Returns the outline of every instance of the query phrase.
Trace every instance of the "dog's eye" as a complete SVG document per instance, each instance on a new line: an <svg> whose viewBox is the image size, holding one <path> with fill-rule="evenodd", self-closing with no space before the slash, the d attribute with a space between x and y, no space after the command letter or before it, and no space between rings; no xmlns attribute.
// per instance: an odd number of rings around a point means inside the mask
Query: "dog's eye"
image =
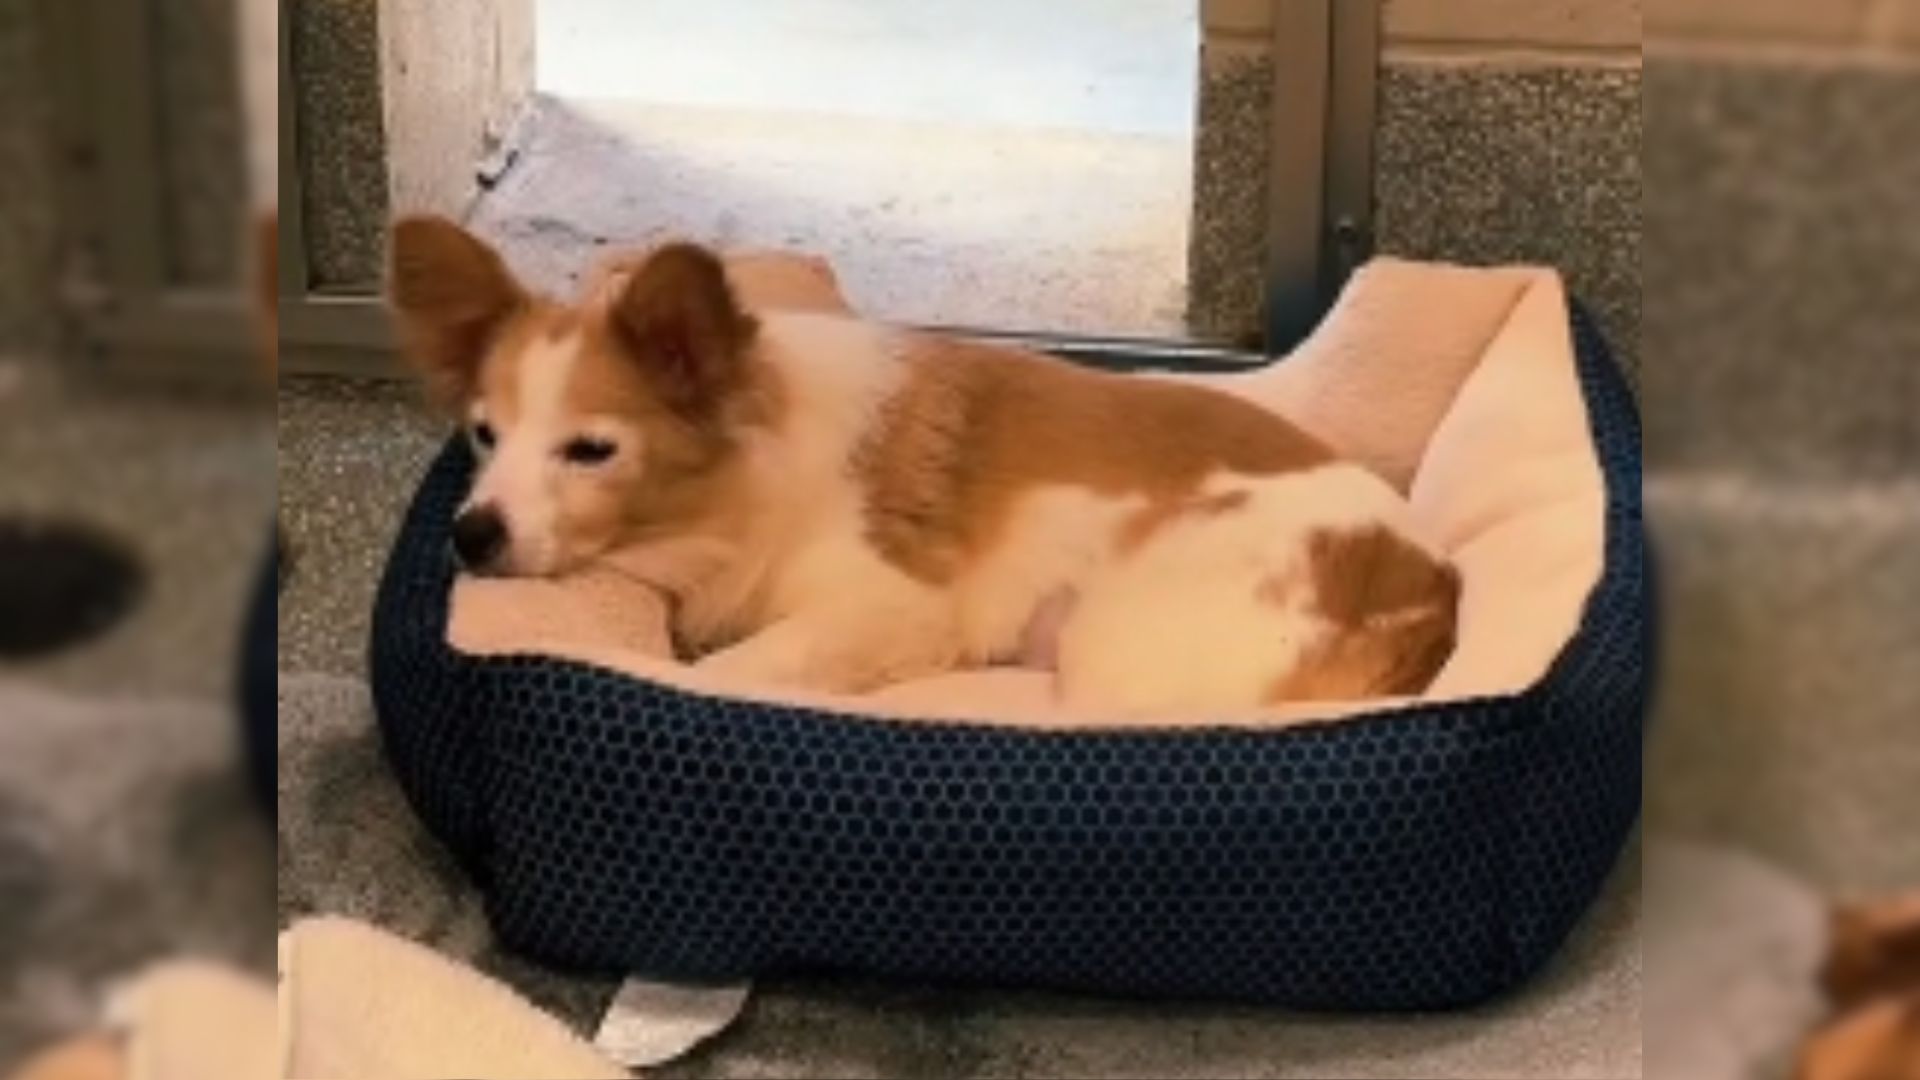
<svg viewBox="0 0 1920 1080"><path fill-rule="evenodd" d="M485 422L479 422L472 427L472 436L475 443L485 450L492 450L496 446L497 436L493 427Z"/></svg>
<svg viewBox="0 0 1920 1080"><path fill-rule="evenodd" d="M616 447L614 443L600 439L581 437L569 441L562 448L561 455L568 464L583 466L594 466L606 463L616 454Z"/></svg>

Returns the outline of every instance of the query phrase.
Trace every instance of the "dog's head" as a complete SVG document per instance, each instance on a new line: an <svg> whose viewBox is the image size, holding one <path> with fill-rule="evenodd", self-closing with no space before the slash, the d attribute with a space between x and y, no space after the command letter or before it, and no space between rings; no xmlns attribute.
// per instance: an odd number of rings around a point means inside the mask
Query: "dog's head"
<svg viewBox="0 0 1920 1080"><path fill-rule="evenodd" d="M580 305L568 305L535 295L518 281L495 250L446 219L416 216L399 222L392 235L391 298L407 356L434 398L462 421L481 464L474 487L454 526L454 552L464 567L477 573L526 576L559 574L652 530L667 531L710 508L735 457L742 428L759 417L764 394L752 355L758 325L737 303L720 259L702 247L667 245L613 277Z"/></svg>

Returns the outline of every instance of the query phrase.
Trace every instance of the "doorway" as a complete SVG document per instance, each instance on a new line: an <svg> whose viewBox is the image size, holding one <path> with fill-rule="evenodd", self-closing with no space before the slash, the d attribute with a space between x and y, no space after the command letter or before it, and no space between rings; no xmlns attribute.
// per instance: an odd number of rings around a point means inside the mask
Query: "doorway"
<svg viewBox="0 0 1920 1080"><path fill-rule="evenodd" d="M502 247L527 278L563 294L603 256L677 236L731 249L801 249L831 258L853 303L869 317L993 337L1111 366L1243 367L1286 350L1313 326L1370 242L1374 84L1380 11L1377 0L981 0L965 5L907 0L473 0L456 25L440 5L282 0L281 171L281 217L281 339L283 371L393 376L393 332L379 297L387 224L395 214L428 211L457 216Z"/></svg>
<svg viewBox="0 0 1920 1080"><path fill-rule="evenodd" d="M1059 334L1184 339L1199 29L1196 0L971 0L535 0L535 94L515 135L517 161L473 206L467 220L541 286L565 291L601 250L687 237L727 248L794 248L830 258L857 310L888 321Z"/></svg>

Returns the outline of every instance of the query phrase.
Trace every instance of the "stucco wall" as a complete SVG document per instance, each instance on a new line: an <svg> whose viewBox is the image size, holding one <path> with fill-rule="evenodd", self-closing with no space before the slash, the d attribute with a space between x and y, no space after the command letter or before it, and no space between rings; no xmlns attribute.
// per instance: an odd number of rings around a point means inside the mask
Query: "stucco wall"
<svg viewBox="0 0 1920 1080"><path fill-rule="evenodd" d="M1641 11L1638 0L1386 0L1375 179L1377 248L1386 253L1480 263L1548 262L1566 269L1576 289L1597 308L1630 367L1636 368L1639 321ZM1269 0L1204 0L1205 37L1197 171L1192 313L1196 330L1207 336L1242 340L1258 331L1261 308L1259 252L1265 209Z"/></svg>
<svg viewBox="0 0 1920 1080"><path fill-rule="evenodd" d="M1907 888L1920 877L1920 757L1910 752L1920 690L1907 662L1920 648L1920 316L1920 16L1920 0L1749 1L1667 0L1649 11L1647 52L1645 408L1649 509L1659 547L1665 612L1662 709L1648 753L1648 827L1745 847L1839 892Z"/></svg>
<svg viewBox="0 0 1920 1080"><path fill-rule="evenodd" d="M1649 22L1648 243L1649 345L1674 360L1648 372L1648 451L1657 464L1678 469L1750 468L1820 481L1913 477L1920 448L1920 189L1920 0L1862 0L1820 5L1780 2L1726 5L1690 1L1665 4Z"/></svg>
<svg viewBox="0 0 1920 1080"><path fill-rule="evenodd" d="M533 87L533 0L298 0L293 28L310 257L317 282L333 289L370 290L378 285L385 222L397 211L461 212L476 192L475 164L492 149Z"/></svg>
<svg viewBox="0 0 1920 1080"><path fill-rule="evenodd" d="M177 283L198 286L234 286L243 275L242 213L249 200L237 53L239 9L235 0L172 0L154 6L156 54L161 81L159 102L162 184L169 213L167 248L172 276Z"/></svg>
<svg viewBox="0 0 1920 1080"><path fill-rule="evenodd" d="M50 167L50 103L43 99L39 59L40 30L34 4L0 3L0 132L0 177L5 177L6 193L0 200L0 354L42 344L51 330L52 248L56 218Z"/></svg>

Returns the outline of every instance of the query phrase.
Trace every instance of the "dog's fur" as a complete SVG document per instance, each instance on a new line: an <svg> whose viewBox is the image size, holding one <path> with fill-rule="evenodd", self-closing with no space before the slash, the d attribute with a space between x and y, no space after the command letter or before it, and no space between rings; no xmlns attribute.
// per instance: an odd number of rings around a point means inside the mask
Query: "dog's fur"
<svg viewBox="0 0 1920 1080"><path fill-rule="evenodd" d="M494 574L559 575L612 551L676 598L676 638L709 669L741 677L851 693L935 671L1014 659L1036 640L1054 658L1066 703L1126 711L1250 708L1283 700L1411 694L1424 688L1451 652L1459 589L1457 574L1411 537L1399 495L1301 430L1247 402L1194 386L1096 372L1041 355L897 330L823 312L742 308L719 258L696 245L672 244L636 261L575 306L531 294L487 245L441 218L411 218L394 229L391 297L408 353L435 398L467 422L484 461L455 532L471 569Z"/></svg>
<svg viewBox="0 0 1920 1080"><path fill-rule="evenodd" d="M1796 1073L1798 1080L1920 1080L1920 892L1876 903L1843 905L1832 914L1829 954L1820 979L1835 1016L1806 1043Z"/></svg>

